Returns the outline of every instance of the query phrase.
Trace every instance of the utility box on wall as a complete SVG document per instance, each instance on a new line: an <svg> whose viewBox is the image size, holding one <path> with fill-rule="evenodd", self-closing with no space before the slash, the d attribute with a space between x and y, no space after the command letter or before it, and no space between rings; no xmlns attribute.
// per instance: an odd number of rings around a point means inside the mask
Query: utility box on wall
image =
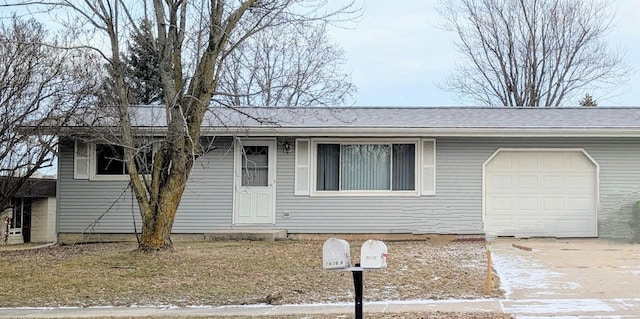
<svg viewBox="0 0 640 319"><path fill-rule="evenodd" d="M347 241L340 239L335 238L331 238L324 242L323 249L323 269L338 269L347 268L351 266L350 246Z"/></svg>
<svg viewBox="0 0 640 319"><path fill-rule="evenodd" d="M388 249L385 243L381 241L375 240L368 240L361 246L361 255L360 264L362 268L372 268L376 269L381 268L386 268L387 266Z"/></svg>

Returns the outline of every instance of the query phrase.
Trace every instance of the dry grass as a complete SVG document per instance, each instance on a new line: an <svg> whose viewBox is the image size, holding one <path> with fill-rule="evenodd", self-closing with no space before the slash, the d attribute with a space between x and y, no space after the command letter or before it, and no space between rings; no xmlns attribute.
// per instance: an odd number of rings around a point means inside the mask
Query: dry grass
<svg viewBox="0 0 640 319"><path fill-rule="evenodd" d="M362 316L369 319L512 319L514 316L507 314L485 313L461 313L439 312L413 312L409 313L366 313ZM327 319L331 318L342 319L348 319L353 318L354 314L338 314L336 315L306 315L302 316L298 315L294 316L281 316L277 319ZM274 316L246 317L235 317L215 317L215 319L274 319ZM200 317L198 318L187 318L190 319L203 319L208 317Z"/></svg>
<svg viewBox="0 0 640 319"><path fill-rule="evenodd" d="M321 266L322 242L281 241L277 242L205 242L176 244L176 252L148 255L137 252L134 244L100 244L54 247L47 249L19 251L0 251L1 307L28 306L91 306L112 305L117 306L140 305L220 305L266 303L278 304L301 303L323 303L353 301L353 281L350 273L322 271ZM486 263L484 246L479 243L432 244L428 242L389 242L390 257L388 270L366 272L364 276L364 297L366 301L489 297L484 295ZM503 295L496 280L490 297L497 297ZM359 258L359 248L353 242L352 253L355 260ZM464 318L501 318L497 317L459 317Z"/></svg>
<svg viewBox="0 0 640 319"><path fill-rule="evenodd" d="M507 314L483 313L466 313L432 312L431 313L425 312L416 312L412 313L368 313L364 314L364 317L370 319L449 319L510 319L514 317ZM301 317L299 316L281 317L277 319L326 319L331 318L348 319L353 318L353 314L344 314L342 315L315 315L309 316L309 315ZM253 317L249 318L235 317L230 317L227 319L275 319L272 317Z"/></svg>

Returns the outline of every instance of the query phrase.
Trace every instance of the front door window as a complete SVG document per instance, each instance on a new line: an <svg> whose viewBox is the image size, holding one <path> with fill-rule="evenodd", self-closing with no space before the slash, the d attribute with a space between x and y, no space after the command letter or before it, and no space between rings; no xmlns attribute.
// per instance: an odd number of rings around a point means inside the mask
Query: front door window
<svg viewBox="0 0 640 319"><path fill-rule="evenodd" d="M243 149L244 155L242 161L242 186L268 186L269 166L269 146L244 146Z"/></svg>

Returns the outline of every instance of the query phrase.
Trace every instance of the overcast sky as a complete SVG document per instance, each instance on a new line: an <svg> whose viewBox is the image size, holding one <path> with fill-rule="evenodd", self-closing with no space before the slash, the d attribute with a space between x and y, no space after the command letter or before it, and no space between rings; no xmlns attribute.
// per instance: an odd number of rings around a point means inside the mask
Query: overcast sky
<svg viewBox="0 0 640 319"><path fill-rule="evenodd" d="M390 5L388 1L368 0L361 21L351 29L332 29L331 34L332 40L338 43L346 52L347 62L346 69L352 72L352 79L358 88L356 105L363 106L452 106L461 104L454 95L439 88L438 84L445 80L452 71L455 60L459 56L453 46L454 34L442 30L437 27L442 20L435 9L436 1L412 0L403 0L400 5ZM618 95L604 99L594 94L594 98L600 106L640 106L640 0L619 0L613 3L616 14L616 25L607 38L612 48L619 48L625 51L628 64L634 69L628 85L620 88Z"/></svg>

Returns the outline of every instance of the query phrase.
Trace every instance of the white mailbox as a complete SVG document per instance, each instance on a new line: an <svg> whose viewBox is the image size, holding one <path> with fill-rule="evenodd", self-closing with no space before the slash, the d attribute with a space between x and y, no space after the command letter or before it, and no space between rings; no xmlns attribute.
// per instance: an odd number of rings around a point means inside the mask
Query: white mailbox
<svg viewBox="0 0 640 319"><path fill-rule="evenodd" d="M384 242L376 240L368 240L361 246L361 257L360 264L362 268L387 268L387 262L388 250L386 245Z"/></svg>
<svg viewBox="0 0 640 319"><path fill-rule="evenodd" d="M323 249L323 269L338 269L347 268L351 266L351 262L350 249L348 242L344 240L335 238L331 238L324 242Z"/></svg>

